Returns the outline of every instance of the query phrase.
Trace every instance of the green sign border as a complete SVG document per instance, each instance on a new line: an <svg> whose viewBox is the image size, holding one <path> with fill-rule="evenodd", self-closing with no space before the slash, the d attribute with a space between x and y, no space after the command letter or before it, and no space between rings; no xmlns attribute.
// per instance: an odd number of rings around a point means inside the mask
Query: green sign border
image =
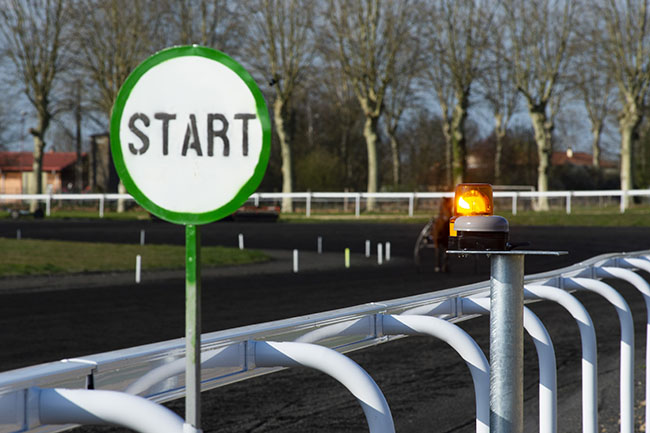
<svg viewBox="0 0 650 433"><path fill-rule="evenodd" d="M179 46L165 49L155 54L144 61L127 77L118 94L112 110L110 129L111 150L117 173L128 191L142 207L156 216L173 223L182 224L205 224L219 220L235 212L255 191L261 182L267 167L270 154L271 131L268 110L263 96L251 75L238 63L227 55L214 49L201 46ZM187 56L198 56L210 59L220 63L236 73L244 82L255 98L257 115L262 127L262 148L258 163L253 174L230 201L217 209L201 213L188 213L172 211L159 206L147 197L138 187L131 176L125 164L119 135L122 116L125 105L133 89L144 74L154 67L168 60Z"/></svg>

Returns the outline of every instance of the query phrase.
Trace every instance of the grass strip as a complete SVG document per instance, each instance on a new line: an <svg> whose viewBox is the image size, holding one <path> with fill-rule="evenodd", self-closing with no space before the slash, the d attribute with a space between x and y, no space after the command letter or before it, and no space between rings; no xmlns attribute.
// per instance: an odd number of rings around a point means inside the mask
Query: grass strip
<svg viewBox="0 0 650 433"><path fill-rule="evenodd" d="M597 208L574 208L570 215L563 209L552 210L543 212L525 211L519 211L516 216L509 212L497 210L495 214L505 217L509 222L511 226L571 226L616 227L650 227L650 207L644 206L629 208L625 213L620 213L619 207ZM344 223L354 222L363 224L384 223L402 223L425 224L433 214L416 213L413 217L403 214L389 214L377 215L361 214L358 219L352 214L313 214L309 217L298 214L281 214L280 221L287 223Z"/></svg>
<svg viewBox="0 0 650 433"><path fill-rule="evenodd" d="M91 243L48 240L16 239L0 238L0 277L9 276L92 272L124 271L133 270L135 266L136 255L142 255L142 270L185 269L185 250L184 246L160 245L136 245L105 243ZM260 251L252 250L244 250L215 246L203 246L201 252L201 263L206 267L252 263L266 261L270 258Z"/></svg>
<svg viewBox="0 0 650 433"><path fill-rule="evenodd" d="M627 209L625 213L620 213L618 206L595 207L574 206L571 214L566 214L565 208L559 208L544 212L524 211L519 211L517 215L513 215L504 208L497 208L495 213L507 218L512 226L536 225L543 226L574 226L629 227L650 227L650 205L637 205ZM438 210L429 212L417 211L413 217L409 217L405 211L401 213L372 213L364 212L358 218L351 212L313 212L309 218L303 213L298 212L280 215L279 222L284 223L372 223L425 224ZM49 219L98 219L99 215L96 210L56 210ZM110 212L105 213L105 219L130 220L146 220L150 218L149 214L143 211L132 210L124 213ZM0 219L9 218L9 213L0 211ZM32 217L22 217L28 220Z"/></svg>
<svg viewBox="0 0 650 433"><path fill-rule="evenodd" d="M507 212L498 213L508 219L511 225L528 226L578 226L601 227L650 227L650 208L646 207L636 207L628 209L622 214L617 207L604 209L594 208L574 209L571 214L567 214L565 210L554 210L543 212L537 212L531 211L519 212L515 216Z"/></svg>

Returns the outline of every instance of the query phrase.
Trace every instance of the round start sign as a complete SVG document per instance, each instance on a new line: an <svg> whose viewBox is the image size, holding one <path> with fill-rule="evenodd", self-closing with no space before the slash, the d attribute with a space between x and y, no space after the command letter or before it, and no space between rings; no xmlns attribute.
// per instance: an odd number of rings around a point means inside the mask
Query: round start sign
<svg viewBox="0 0 650 433"><path fill-rule="evenodd" d="M218 220L237 210L257 188L265 172L270 152L270 124L267 107L261 92L248 72L230 57L213 49L197 46L183 46L166 49L150 57L137 67L126 80L119 92L113 109L110 132L112 154L117 171L126 188L139 204L154 215L171 222L183 224L202 224Z"/></svg>

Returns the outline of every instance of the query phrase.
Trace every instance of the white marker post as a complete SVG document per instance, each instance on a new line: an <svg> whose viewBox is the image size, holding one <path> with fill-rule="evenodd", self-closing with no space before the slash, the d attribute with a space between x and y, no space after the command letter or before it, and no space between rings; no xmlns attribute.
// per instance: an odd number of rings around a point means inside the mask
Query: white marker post
<svg viewBox="0 0 650 433"><path fill-rule="evenodd" d="M318 236L317 241L317 250L318 254L322 254L323 249L322 248L322 237L320 236Z"/></svg>
<svg viewBox="0 0 650 433"><path fill-rule="evenodd" d="M270 153L270 120L263 95L248 72L230 57L213 49L194 45L168 48L150 57L133 70L122 86L114 104L110 127L111 150L116 169L126 189L144 209L166 221L186 226L186 415L187 431L200 430L200 362L201 340L200 235L199 226L226 217L238 209L259 186L267 166Z"/></svg>
<svg viewBox="0 0 650 433"><path fill-rule="evenodd" d="M141 282L141 255L136 255L136 259L135 276L135 283L138 284Z"/></svg>
<svg viewBox="0 0 650 433"><path fill-rule="evenodd" d="M145 245L145 230L143 229L141 229L140 234L140 245L143 246Z"/></svg>
<svg viewBox="0 0 650 433"><path fill-rule="evenodd" d="M239 249L242 250L244 249L244 235L240 233L238 236L238 239Z"/></svg>
<svg viewBox="0 0 650 433"><path fill-rule="evenodd" d="M298 273L299 269L299 258L298 254L299 254L297 249L294 249L293 252L293 271L294 273Z"/></svg>
<svg viewBox="0 0 650 433"><path fill-rule="evenodd" d="M16 234L16 238L17 240L21 240L21 229L17 229Z"/></svg>
<svg viewBox="0 0 650 433"><path fill-rule="evenodd" d="M382 265L383 263L383 258L382 245L383 244L379 243L377 245L377 261L378 265Z"/></svg>
<svg viewBox="0 0 650 433"><path fill-rule="evenodd" d="M386 242L385 245L385 258L387 262L390 261L391 257L391 246L390 242Z"/></svg>
<svg viewBox="0 0 650 433"><path fill-rule="evenodd" d="M365 257L367 258L371 257L370 256L371 245L370 240L366 240L365 243Z"/></svg>

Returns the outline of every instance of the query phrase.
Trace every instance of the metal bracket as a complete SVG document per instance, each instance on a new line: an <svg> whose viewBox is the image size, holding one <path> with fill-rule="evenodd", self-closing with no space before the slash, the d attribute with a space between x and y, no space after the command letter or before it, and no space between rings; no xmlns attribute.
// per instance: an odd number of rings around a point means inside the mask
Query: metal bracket
<svg viewBox="0 0 650 433"><path fill-rule="evenodd" d="M559 256L568 254L568 251L546 251L542 250L538 251L534 250L447 250L447 254L468 255L526 255Z"/></svg>
<svg viewBox="0 0 650 433"><path fill-rule="evenodd" d="M246 340L245 343L245 371L254 370L256 367L256 361L255 348L256 342L252 340Z"/></svg>

